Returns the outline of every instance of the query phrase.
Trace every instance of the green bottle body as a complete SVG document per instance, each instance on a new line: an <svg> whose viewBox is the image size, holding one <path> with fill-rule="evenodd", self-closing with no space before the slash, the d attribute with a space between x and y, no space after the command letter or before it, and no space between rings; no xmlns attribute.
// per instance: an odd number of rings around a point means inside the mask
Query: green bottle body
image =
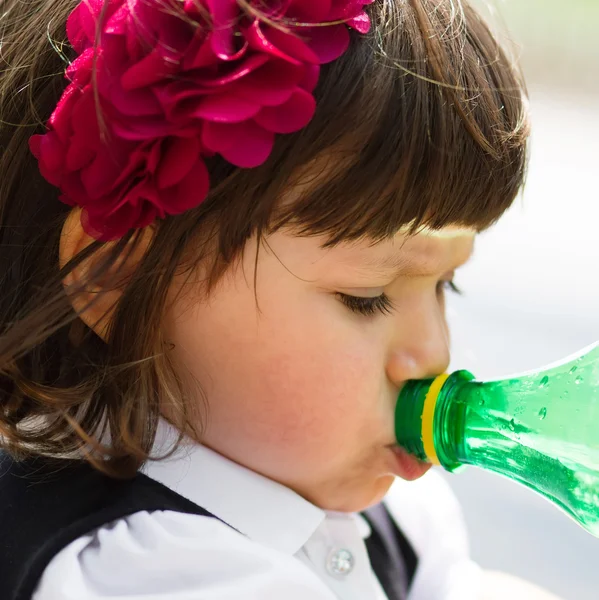
<svg viewBox="0 0 599 600"><path fill-rule="evenodd" d="M497 381L477 381L466 371L454 372L439 391L428 428L422 417L425 402L433 380L408 382L400 394L396 412L396 434L398 443L422 459L435 461L451 472L464 465L473 465L511 478L542 494L561 508L592 534L599 537L599 345L595 345L570 358L544 369ZM426 453L423 430L430 431L436 457Z"/></svg>

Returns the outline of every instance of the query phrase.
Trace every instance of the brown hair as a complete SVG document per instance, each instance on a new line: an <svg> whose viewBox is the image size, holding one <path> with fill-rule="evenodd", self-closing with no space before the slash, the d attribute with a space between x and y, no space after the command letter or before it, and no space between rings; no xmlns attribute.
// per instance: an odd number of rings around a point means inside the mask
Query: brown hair
<svg viewBox="0 0 599 600"><path fill-rule="evenodd" d="M73 308L61 281L79 264L102 249L100 264L76 293L113 273L116 261L139 242L140 232L131 232L116 244L93 243L60 271L58 253L61 228L70 209L58 200L58 192L41 178L26 141L43 127L65 86L63 71L72 51L65 41L64 23L76 0L26 0L11 4L0 19L3 67L0 79L0 445L16 457L39 455L54 457L82 453L98 468L117 478L130 476L148 459L163 401L185 418L190 408L169 361L169 344L162 338L160 325L173 275L183 266L210 262L204 293L208 293L241 252L247 239L289 225L300 235L324 234L329 244L362 238L381 240L404 226L460 224L485 229L511 205L524 179L528 130L524 85L516 68L478 14L463 0L377 0L367 8L374 24L368 36L353 32L349 51L323 69L316 92L317 112L309 126L294 135L279 136L269 161L257 169L238 169L215 157L209 165L212 185L208 198L196 210L160 221L144 257L124 287L106 342L85 326ZM280 202L284 192L301 181L301 174L317 163L323 171L291 202Z"/></svg>

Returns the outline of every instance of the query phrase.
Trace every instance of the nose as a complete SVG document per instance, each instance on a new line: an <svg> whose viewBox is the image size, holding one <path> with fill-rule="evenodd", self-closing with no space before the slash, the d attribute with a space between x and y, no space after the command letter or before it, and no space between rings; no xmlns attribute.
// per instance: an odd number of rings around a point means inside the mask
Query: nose
<svg viewBox="0 0 599 600"><path fill-rule="evenodd" d="M402 310L398 311L397 318L388 355L386 369L389 380L398 386L409 379L421 379L434 377L446 371L450 363L449 336L444 307L435 296L426 296L420 295L412 300L411 304L404 305Z"/></svg>

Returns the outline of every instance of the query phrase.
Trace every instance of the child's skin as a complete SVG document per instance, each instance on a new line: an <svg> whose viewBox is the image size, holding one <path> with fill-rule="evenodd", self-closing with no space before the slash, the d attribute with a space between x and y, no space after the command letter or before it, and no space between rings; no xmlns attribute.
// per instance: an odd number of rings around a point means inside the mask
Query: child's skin
<svg viewBox="0 0 599 600"><path fill-rule="evenodd" d="M200 441L223 455L285 485L322 508L341 511L360 511L381 500L397 475L411 480L420 476L429 467L414 460L399 462L394 452L394 409L399 389L406 380L436 375L448 369L449 347L443 288L472 252L475 230L448 227L439 232L423 232L411 237L399 232L393 239L373 245L371 241L354 242L323 250L324 238L299 237L286 230L268 236L259 254L256 294L254 289L255 239L249 240L241 260L230 268L206 302L190 283L165 316L164 339L174 345L175 366L189 393L207 423ZM335 294L340 293L364 297L387 295L394 306L387 315L377 311L371 316L353 313ZM63 236L62 253L65 258L74 246L87 243L76 215L67 223L68 236ZM84 318L97 329L98 312L107 305L99 303ZM398 264L380 268L372 265L383 260ZM108 292L107 301L118 301L113 292ZM172 297L179 289L175 281ZM169 417L168 406L162 412Z"/></svg>
<svg viewBox="0 0 599 600"><path fill-rule="evenodd" d="M407 379L433 376L448 369L449 339L441 282L451 280L455 270L471 257L476 231L449 227L437 232L424 232L410 238L399 232L393 240L372 246L368 243L346 244L325 251L318 246L325 238L301 238L282 231L267 238L268 247L259 252L257 291L260 314L257 310L253 284L256 240L249 242L240 265L232 266L208 302L178 301L167 315L165 336L174 343L177 360L201 382L207 398L207 426L201 442L237 462L282 483L320 507L340 511L359 511L382 500L397 475L409 480L421 476L429 467L415 462L400 469L389 446L394 443L393 417L398 391ZM536 585L505 573L483 571L482 600L560 600ZM389 314L377 313L373 316L354 315L335 295L336 291L359 296L375 296L385 292L397 307ZM397 268L375 269L369 263L385 259L402 262Z"/></svg>
<svg viewBox="0 0 599 600"><path fill-rule="evenodd" d="M321 250L324 238L302 238L280 231L267 238L267 247L259 254L257 291L259 314L254 292L255 239L249 242L241 264L232 267L207 303L178 302L168 314L165 337L175 344L176 359L201 382L208 400L208 422L201 442L227 457L288 486L321 508L342 511L359 511L381 500L397 475L412 479L424 473L422 465L411 461L409 468L398 470L397 458L390 448L394 443L394 410L399 387L408 379L434 376L446 370L449 361L448 332L444 311L443 282L453 279L453 272L471 256L475 231L453 230L444 238L421 234L409 239L403 234L371 248L367 242ZM353 313L336 297L336 292L371 298L385 292L397 308L367 316ZM375 270L369 262L400 259L401 266Z"/></svg>
<svg viewBox="0 0 599 600"><path fill-rule="evenodd" d="M449 339L441 282L451 280L454 270L467 261L474 245L475 230L448 227L438 232L425 231L408 239L401 231L394 239L373 245L365 241L322 250L320 238L301 238L282 231L268 237L259 255L256 297L253 284L256 240L249 241L239 265L232 265L207 302L191 287L173 302L164 319L165 337L173 343L177 368L207 425L199 441L233 460L290 487L323 509L357 512L381 500L397 476L414 480L429 468L416 462L399 464L389 446L394 443L393 418L397 394L405 380L435 375L447 369L449 358ZM559 600L551 593L511 575L483 570L482 600ZM396 306L389 314L354 315L335 295L339 292L366 297L386 293ZM64 227L60 251L61 265L93 240L81 230L79 209L73 209ZM110 313L120 296L118 290L109 290L81 318L104 339ZM402 263L394 268L376 269L370 263L382 260ZM73 302L77 310L90 300L82 297ZM175 281L171 292L176 299L182 281ZM163 406L163 414L169 419L169 407ZM196 378L203 391L192 384Z"/></svg>

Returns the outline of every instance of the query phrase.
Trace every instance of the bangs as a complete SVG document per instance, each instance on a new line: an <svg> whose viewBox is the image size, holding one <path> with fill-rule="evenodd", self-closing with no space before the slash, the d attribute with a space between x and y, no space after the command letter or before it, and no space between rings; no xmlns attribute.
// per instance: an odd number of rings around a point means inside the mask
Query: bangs
<svg viewBox="0 0 599 600"><path fill-rule="evenodd" d="M287 225L302 235L325 235L329 245L365 237L381 240L406 227L460 225L484 230L510 206L524 180L528 127L524 89L520 76L478 15L462 0L377 0L366 7L373 24L368 35L353 33L350 46L341 58L323 67L315 93L317 104L314 119L298 133L279 135L267 162L251 170L236 167L217 154L206 158L211 184L207 198L193 209L155 220L146 250L146 230L134 229L116 243L83 244L72 259L62 266L60 244L70 207L59 201L59 190L44 180L28 144L33 124L50 118L64 89L65 23L74 6L73 0L45 2L9 2L2 19L2 55L7 67L0 75L0 210L0 275L7 293L0 295L0 387L4 411L0 416L0 446L21 457L41 455L50 458L82 455L98 469L118 479L132 477L150 456L162 410L166 406L182 431L203 432L207 394L199 388L197 402L174 367L173 347L163 327L173 303L190 283L192 302L202 301L243 254L249 238ZM107 292L120 295L92 325L81 316ZM258 303L257 279L260 244L256 244L254 291ZM181 0L164 0L165 10L180 10ZM128 257L136 258L141 248L144 254L131 274ZM236 1L254 11L260 2ZM109 323L105 340L95 333ZM180 439L162 459L176 451Z"/></svg>
<svg viewBox="0 0 599 600"><path fill-rule="evenodd" d="M523 184L526 167L526 143L529 132L524 85L517 70L477 13L466 5L438 1L420 2L406 0L378 2L372 5L373 29L367 37L355 35L349 53L324 69L316 92L318 109L310 126L287 141L288 153L283 148L276 168L279 173L290 172L285 184L296 185L293 202L280 202L271 222L274 228L291 225L300 235L327 235L331 246L341 241L367 237L379 240L393 235L407 225L413 233L422 225L436 229L453 224L483 230L495 222L511 204Z"/></svg>

